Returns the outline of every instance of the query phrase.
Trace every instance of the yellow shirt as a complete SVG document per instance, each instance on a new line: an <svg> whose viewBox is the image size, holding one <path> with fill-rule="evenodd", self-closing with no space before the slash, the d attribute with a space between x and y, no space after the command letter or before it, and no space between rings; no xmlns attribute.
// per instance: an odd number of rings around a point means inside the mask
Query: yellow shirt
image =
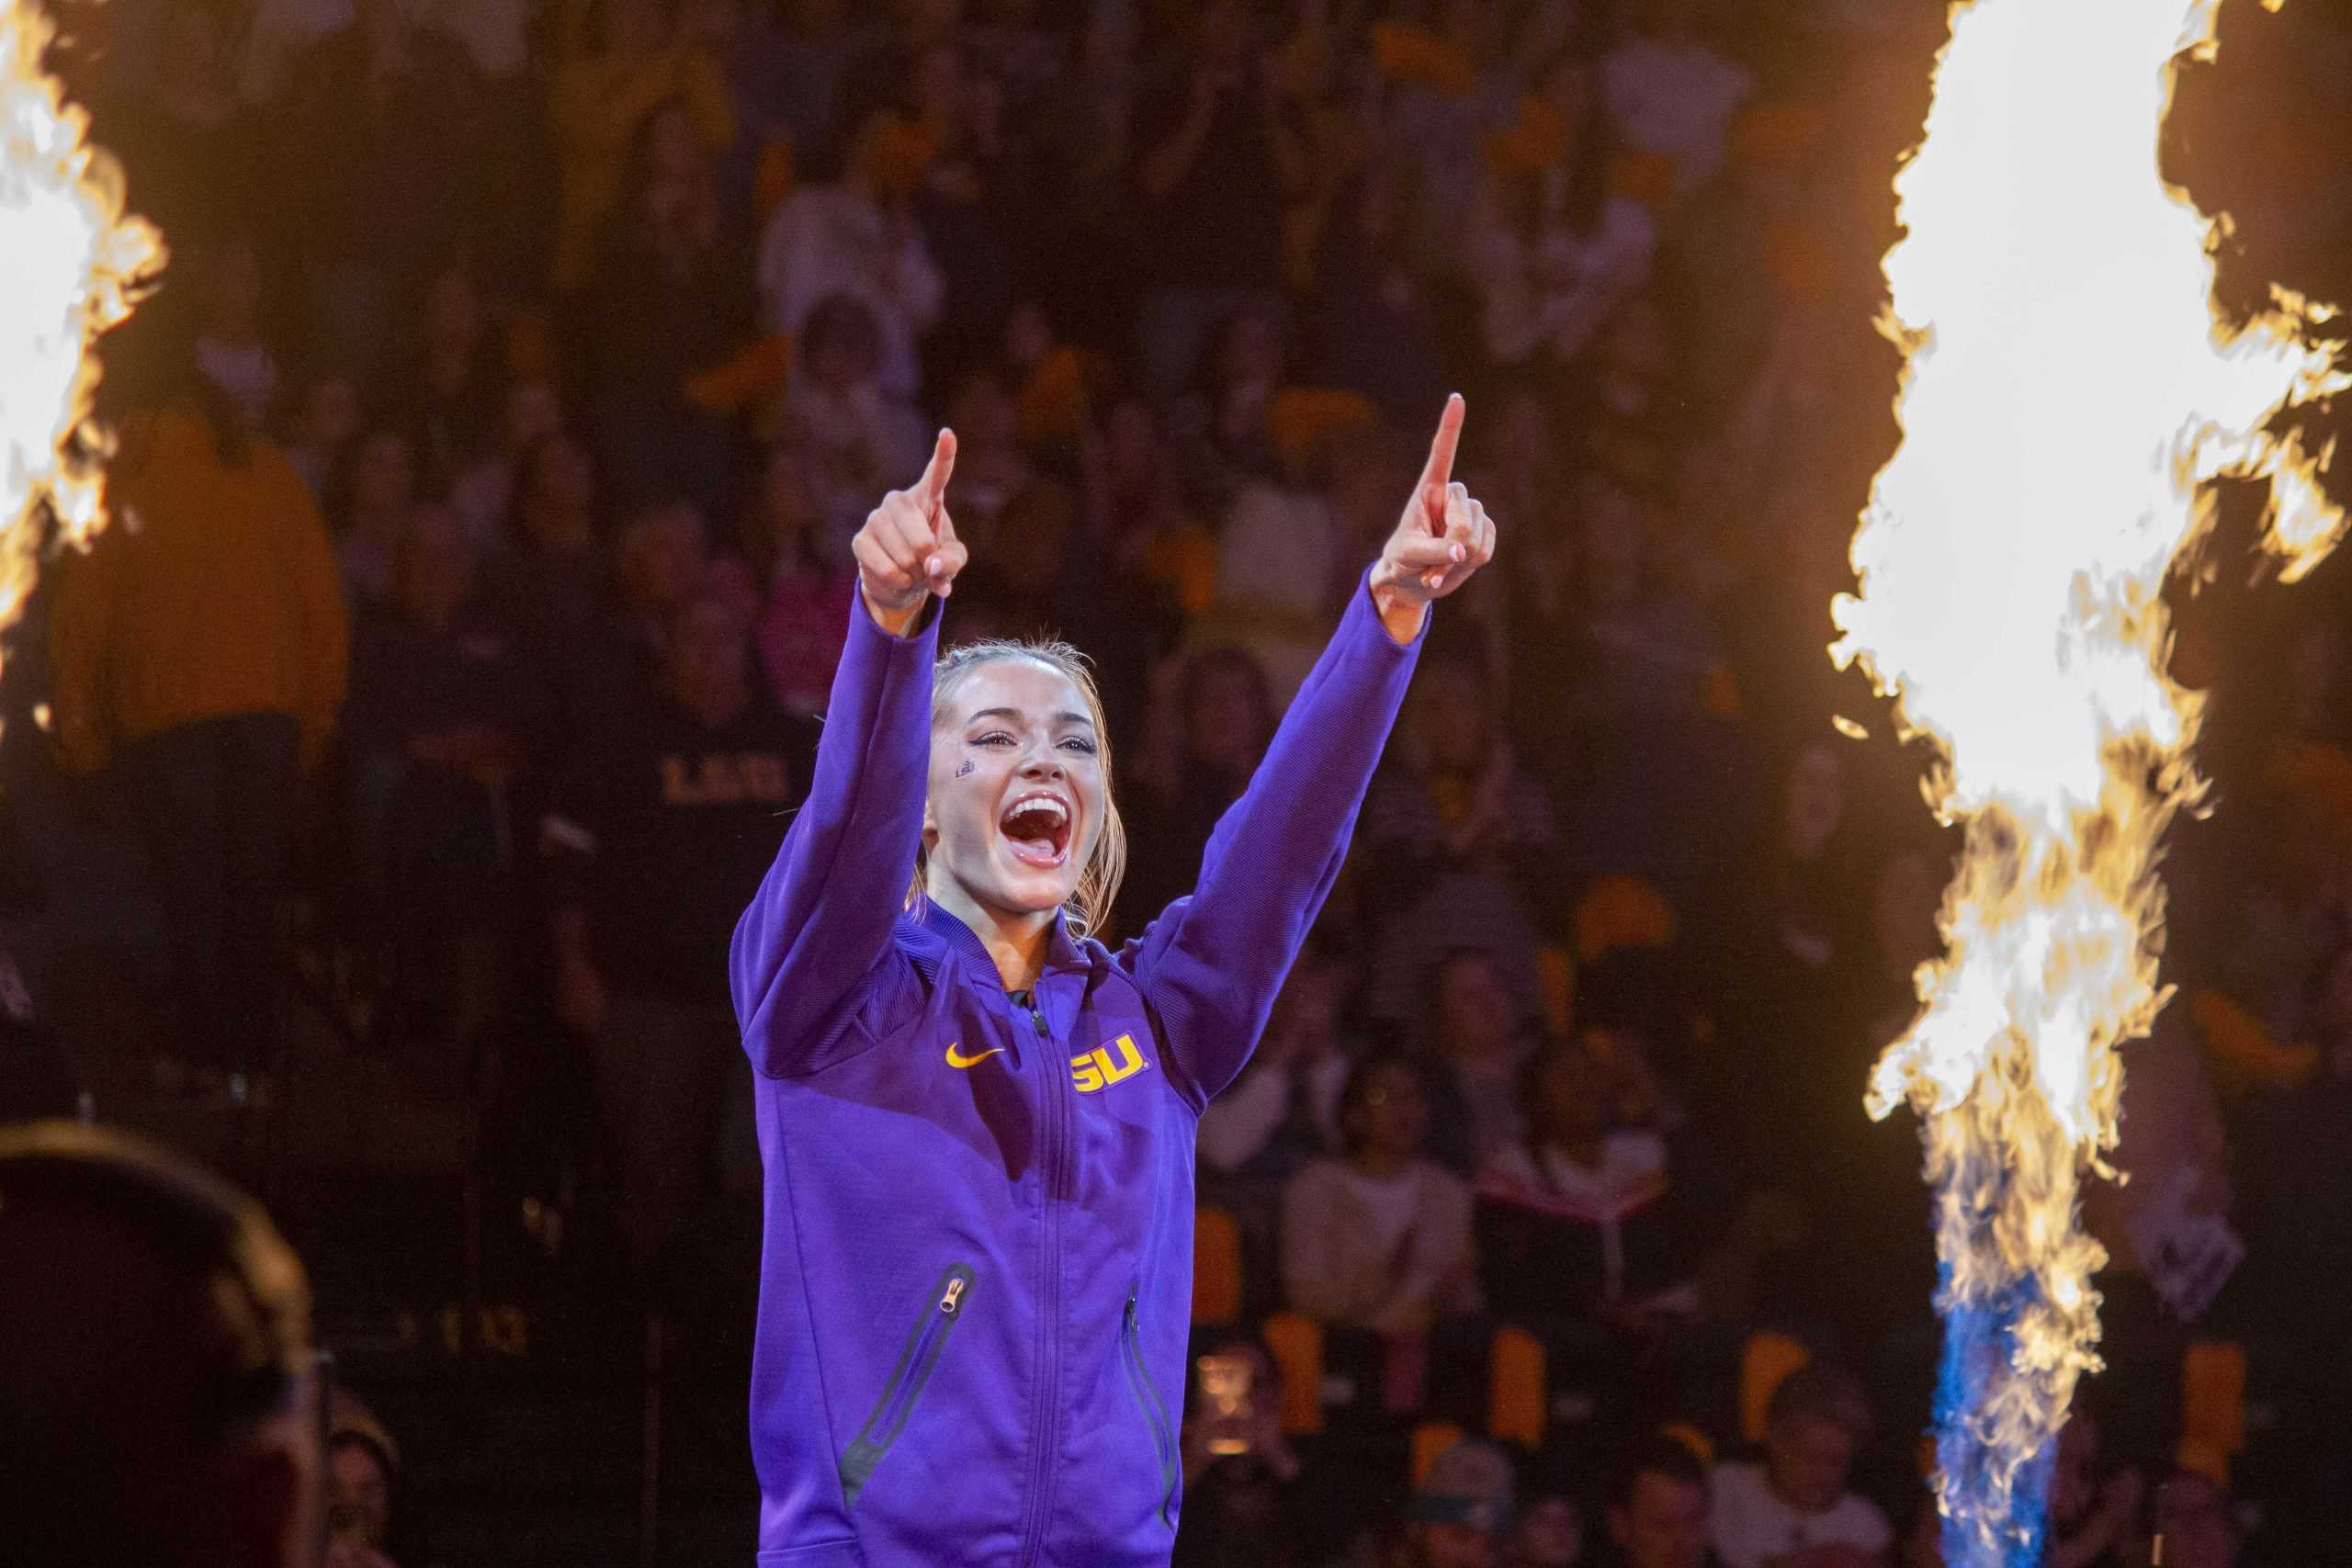
<svg viewBox="0 0 2352 1568"><path fill-rule="evenodd" d="M67 550L62 559L51 627L54 682L51 724L68 766L83 772L103 766L114 747L191 721L253 712L285 713L301 722L307 755L314 756L331 730L345 692L348 622L329 536L303 481L279 451L257 440L237 468L220 463L208 426L187 414L166 411L132 419L109 474L108 502L114 519L87 555Z"/></svg>

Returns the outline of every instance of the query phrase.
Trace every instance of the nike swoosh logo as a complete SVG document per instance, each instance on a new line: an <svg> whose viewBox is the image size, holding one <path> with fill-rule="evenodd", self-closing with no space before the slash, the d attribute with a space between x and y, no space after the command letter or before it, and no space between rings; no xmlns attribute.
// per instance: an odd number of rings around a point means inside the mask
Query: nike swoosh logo
<svg viewBox="0 0 2352 1568"><path fill-rule="evenodd" d="M951 1043L945 1053L945 1060L949 1066L959 1070L967 1070L988 1057L1000 1053L1004 1048L995 1047L969 1056L959 1054L956 1044Z"/></svg>

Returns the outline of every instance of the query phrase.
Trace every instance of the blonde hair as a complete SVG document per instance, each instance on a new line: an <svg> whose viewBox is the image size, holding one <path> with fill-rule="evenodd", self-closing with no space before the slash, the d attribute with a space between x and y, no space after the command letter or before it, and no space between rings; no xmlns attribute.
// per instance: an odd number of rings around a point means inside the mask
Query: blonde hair
<svg viewBox="0 0 2352 1568"><path fill-rule="evenodd" d="M985 663L1013 659L1028 660L1063 676L1079 691L1095 731L1097 764L1102 780L1103 818L1097 841L1063 910L1073 938L1081 938L1103 929L1124 875L1127 851L1124 827L1114 797L1110 738L1101 695L1088 659L1075 647L1058 640L986 638L956 647L941 656L934 667L932 725L934 733L948 721L953 695L970 673ZM919 847L906 904L910 910L925 893L928 852Z"/></svg>

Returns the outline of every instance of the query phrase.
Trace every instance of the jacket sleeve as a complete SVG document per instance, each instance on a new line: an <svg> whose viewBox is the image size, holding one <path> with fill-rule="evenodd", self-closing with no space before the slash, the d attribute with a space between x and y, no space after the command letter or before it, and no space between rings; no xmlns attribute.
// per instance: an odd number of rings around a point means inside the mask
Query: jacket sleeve
<svg viewBox="0 0 2352 1568"><path fill-rule="evenodd" d="M1118 955L1160 1019L1163 1052L1173 1058L1200 1108L1238 1077L1254 1047L1271 1005L1340 867L1361 801L1402 702L1427 626L1412 644L1399 646L1385 629L1373 604L1367 582L1359 586L1329 642L1285 715L1249 787L1219 821L1205 849L1194 893L1178 900Z"/></svg>
<svg viewBox="0 0 2352 1568"><path fill-rule="evenodd" d="M809 791L762 885L733 934L730 964L732 994L747 1052L760 1071L773 1077L806 1074L838 1059L871 976L889 953L892 924L901 910L922 829L928 764L930 705L938 615L935 601L917 631L894 638L874 623L859 597L852 606L850 632L834 679Z"/></svg>

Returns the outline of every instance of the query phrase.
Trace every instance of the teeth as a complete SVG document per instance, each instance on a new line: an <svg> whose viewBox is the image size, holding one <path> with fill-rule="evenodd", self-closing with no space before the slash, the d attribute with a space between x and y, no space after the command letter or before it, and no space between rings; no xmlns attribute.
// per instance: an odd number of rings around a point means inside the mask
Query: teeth
<svg viewBox="0 0 2352 1568"><path fill-rule="evenodd" d="M1033 796L1015 802L1003 818L1006 823L1034 812L1046 816L1054 826L1057 827L1067 822L1069 814L1066 807L1057 799L1048 796Z"/></svg>

